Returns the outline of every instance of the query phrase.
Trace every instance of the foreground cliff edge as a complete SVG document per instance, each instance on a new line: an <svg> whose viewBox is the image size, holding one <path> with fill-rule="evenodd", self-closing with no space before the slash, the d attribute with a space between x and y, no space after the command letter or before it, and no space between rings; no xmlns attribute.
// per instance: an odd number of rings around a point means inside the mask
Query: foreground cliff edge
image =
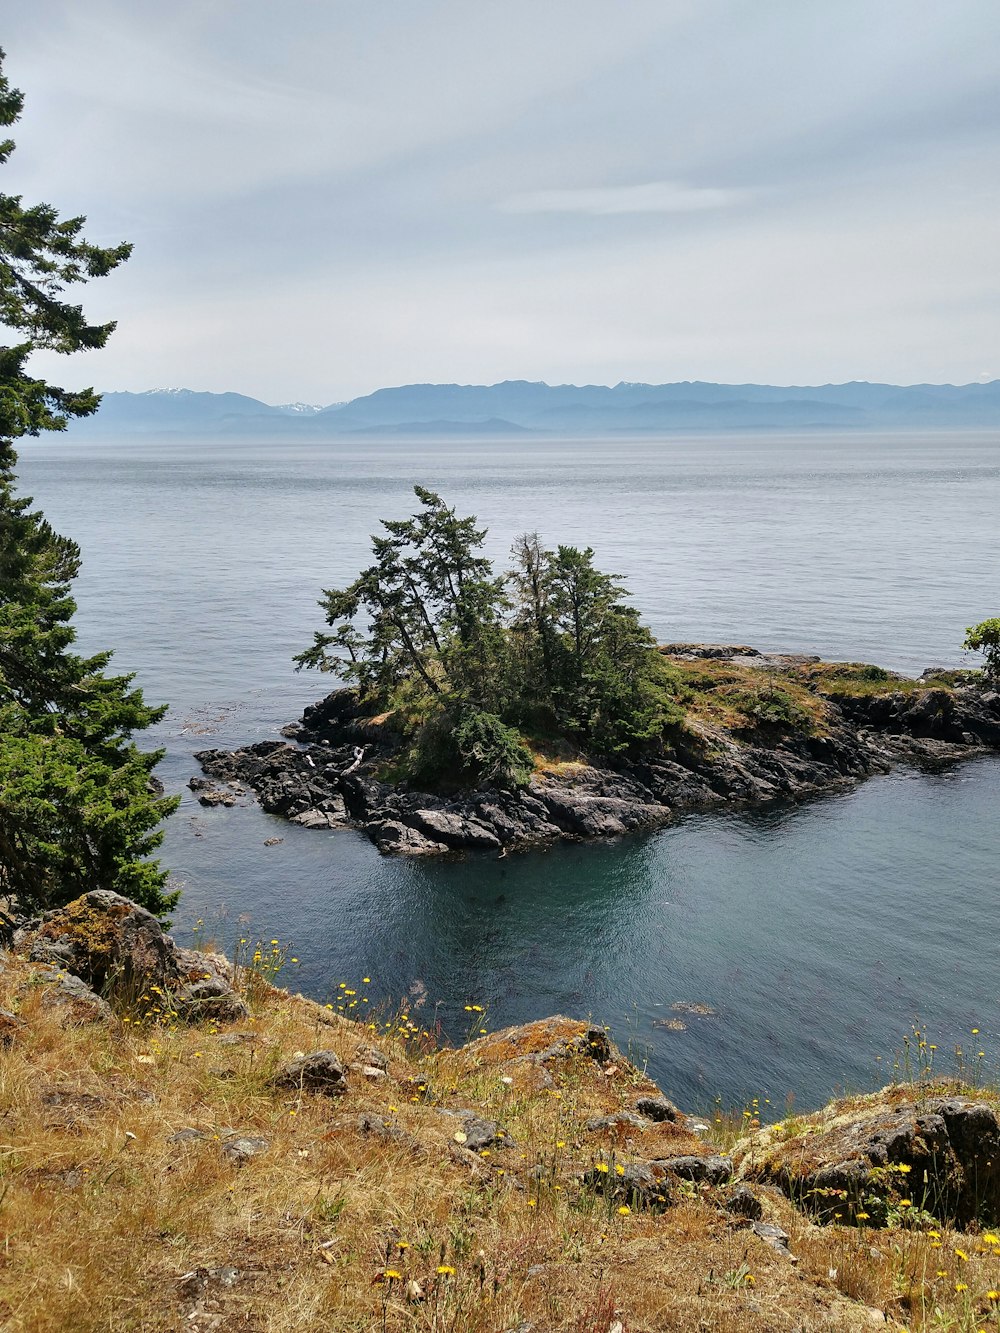
<svg viewBox="0 0 1000 1333"><path fill-rule="evenodd" d="M339 689L305 711L301 722L284 728L290 742L266 741L236 751L206 750L195 756L215 783L196 777L190 784L204 804L233 804L242 790L251 788L265 810L312 829L359 828L384 852L414 855L476 850L500 851L560 840L618 836L632 830L662 826L680 813L802 801L904 764L934 768L1000 748L1000 693L980 672L929 670L917 681L867 664L823 662L813 657L765 654L744 645L673 644L659 650L676 674L684 718L641 758L619 762L595 759L560 741L532 739L534 770L525 787L420 791L394 778L405 743L391 712L368 716L353 688Z"/></svg>
<svg viewBox="0 0 1000 1333"><path fill-rule="evenodd" d="M280 946L247 946L236 969L220 956L179 949L148 913L114 894L96 891L45 917L20 922L0 970L0 1085L3 1119L1 1308L3 1327L38 1333L61 1330L413 1330L661 1333L665 1330L995 1329L1000 1285L1000 1097L926 1076L771 1125L760 1125L754 1111L706 1124L680 1111L610 1043L603 1028L560 1016L491 1034L477 1008L468 1009L474 1039L460 1049L439 1049L410 1009L359 1024L363 988L341 983L331 1008L271 986Z"/></svg>

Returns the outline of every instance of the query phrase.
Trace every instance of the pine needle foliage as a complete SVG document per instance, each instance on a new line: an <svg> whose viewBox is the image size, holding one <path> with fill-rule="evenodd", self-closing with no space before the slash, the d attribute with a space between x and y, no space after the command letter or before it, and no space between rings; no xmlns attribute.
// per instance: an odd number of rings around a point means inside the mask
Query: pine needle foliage
<svg viewBox="0 0 1000 1333"><path fill-rule="evenodd" d="M621 577L596 569L593 550L562 545L548 551L536 533L523 534L514 545L512 569L499 577L481 551L486 534L474 517L461 518L438 494L419 486L414 489L421 508L407 520L383 520L384 535L372 536L373 563L344 589L326 589L320 602L329 629L315 634L313 644L295 659L298 666L331 671L356 684L362 699L379 709L394 709L412 734L407 776L431 782L443 777L517 787L531 776L531 753L524 739L566 737L600 755L621 755L658 744L666 726L680 717L655 640L629 601Z"/></svg>
<svg viewBox="0 0 1000 1333"><path fill-rule="evenodd" d="M109 273L130 255L129 244L101 248L82 238L83 217L63 221L49 204L25 206L19 196L0 194L0 329L18 340L0 347L0 893L15 894L23 904L50 908L97 887L117 890L162 915L173 906L177 895L165 891L166 872L147 857L161 842L160 821L177 803L158 794L150 775L161 754L139 751L131 737L160 719L165 709L147 705L129 676L108 674L109 652L86 657L73 652L75 603L69 590L81 564L77 543L56 533L30 499L16 492L16 439L64 428L70 418L93 414L101 400L93 390L67 391L29 373L27 360L37 349L65 353L103 347L115 324L89 324L80 305L64 299L67 287ZM0 126L10 126L20 117L24 98L4 77L0 50ZM8 139L0 142L0 165L6 163L15 145Z"/></svg>

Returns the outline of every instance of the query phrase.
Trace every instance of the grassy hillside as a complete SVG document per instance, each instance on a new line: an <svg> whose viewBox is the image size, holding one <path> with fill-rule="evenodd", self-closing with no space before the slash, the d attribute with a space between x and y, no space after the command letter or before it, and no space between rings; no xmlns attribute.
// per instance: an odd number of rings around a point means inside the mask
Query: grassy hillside
<svg viewBox="0 0 1000 1333"><path fill-rule="evenodd" d="M902 1328L922 1331L997 1329L1000 1241L988 1231L957 1234L923 1217L876 1232L862 1223L818 1225L771 1186L753 1185L765 1219L787 1232L791 1256L775 1251L734 1208L731 1187L673 1179L646 1209L620 1188L637 1159L711 1154L713 1137L745 1159L821 1125L822 1116L761 1128L757 1108L699 1130L685 1116L643 1123L634 1115L638 1098L659 1096L654 1086L607 1044L602 1030L562 1018L490 1035L481 1011L468 1009L471 1043L457 1050L438 1050L416 1011L371 1020L364 984L342 984L335 1008L319 1006L268 984L281 946L266 945L235 978L252 1016L234 1024L180 1024L162 995L139 996L105 1022L84 1022L79 1007L53 1002L53 985L20 956L4 956L0 1002L8 1011L0 1067L2 1117L0 1312L2 1328L27 1333L170 1330L450 1330L601 1333ZM317 1049L333 1050L346 1069L347 1090L336 1097L280 1084L285 1062Z"/></svg>

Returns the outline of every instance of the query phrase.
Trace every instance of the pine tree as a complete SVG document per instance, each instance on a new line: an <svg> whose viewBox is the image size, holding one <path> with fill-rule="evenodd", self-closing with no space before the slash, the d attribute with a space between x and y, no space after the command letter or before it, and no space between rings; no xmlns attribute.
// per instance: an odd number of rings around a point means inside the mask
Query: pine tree
<svg viewBox="0 0 1000 1333"><path fill-rule="evenodd" d="M68 392L28 373L27 360L36 349L65 353L103 347L115 324L88 324L81 307L63 299L67 287L109 273L130 255L129 244L101 248L82 239L83 217L63 221L47 203L24 207L20 197L0 194L0 326L19 340L0 349L0 892L16 895L22 904L49 907L96 888L115 889L161 915L174 905L177 895L165 891L166 872L147 858L163 839L158 824L177 804L159 794L151 773L162 752L140 752L131 737L161 718L165 709L146 705L131 677L106 674L111 653L85 657L73 652L75 605L69 589L80 565L77 544L55 533L30 498L16 493L16 439L66 427L69 418L93 414L100 401L92 389ZM11 126L20 116L24 98L4 77L0 50L0 126ZM15 144L0 141L0 166L7 162Z"/></svg>

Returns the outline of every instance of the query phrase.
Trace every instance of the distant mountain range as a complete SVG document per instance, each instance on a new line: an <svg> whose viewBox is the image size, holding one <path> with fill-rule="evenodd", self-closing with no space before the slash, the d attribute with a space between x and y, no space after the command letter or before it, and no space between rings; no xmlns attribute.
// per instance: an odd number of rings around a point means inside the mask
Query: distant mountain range
<svg viewBox="0 0 1000 1333"><path fill-rule="evenodd" d="M614 386L551 386L541 382L509 381L488 386L420 384L381 389L348 402L322 407L300 403L273 406L237 393L208 393L179 389L105 393L98 415L72 424L73 433L90 435L227 434L320 438L347 435L463 434L468 436L538 434L566 437L669 432L835 428L897 429L931 427L1000 427L1000 379L985 384L899 386L861 382L810 387L787 387L689 382L655 385L622 382Z"/></svg>

